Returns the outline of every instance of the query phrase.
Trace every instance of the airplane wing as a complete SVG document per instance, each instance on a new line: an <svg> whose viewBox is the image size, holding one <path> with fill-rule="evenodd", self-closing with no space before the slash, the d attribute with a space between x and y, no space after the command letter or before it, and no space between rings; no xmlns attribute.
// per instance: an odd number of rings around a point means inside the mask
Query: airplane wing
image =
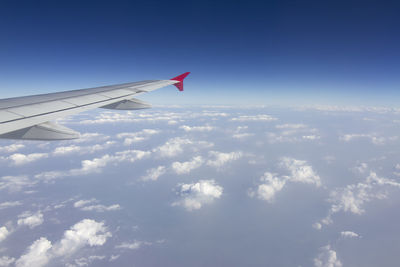
<svg viewBox="0 0 400 267"><path fill-rule="evenodd" d="M0 138L35 140L66 140L79 138L79 133L63 126L54 123L50 121L58 118L96 108L102 108L120 110L132 110L150 108L149 104L134 98L140 94L148 92L170 85L174 85L181 91L183 91L183 81L190 72L187 72L169 80L151 80L85 89L29 96L19 97L4 99L0 99Z"/></svg>

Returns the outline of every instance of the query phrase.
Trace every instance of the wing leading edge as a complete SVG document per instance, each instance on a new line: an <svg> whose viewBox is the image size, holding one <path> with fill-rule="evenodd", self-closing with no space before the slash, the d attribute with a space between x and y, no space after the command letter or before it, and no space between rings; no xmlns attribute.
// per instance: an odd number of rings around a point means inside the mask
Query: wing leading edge
<svg viewBox="0 0 400 267"><path fill-rule="evenodd" d="M20 139L31 140L63 140L79 138L79 133L60 125L52 123L49 121L62 117L78 113L95 108L103 108L121 110L135 110L139 109L150 108L151 105L133 97L170 85L175 85L181 92L183 89L183 79L190 73L188 72L168 80L153 80L121 84L108 86L54 93L4 99L0 99L0 138Z"/></svg>

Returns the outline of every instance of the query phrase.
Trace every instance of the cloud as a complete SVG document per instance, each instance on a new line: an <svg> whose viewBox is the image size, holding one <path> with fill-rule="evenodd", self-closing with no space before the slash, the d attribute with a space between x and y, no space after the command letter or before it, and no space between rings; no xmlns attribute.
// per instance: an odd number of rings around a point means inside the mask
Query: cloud
<svg viewBox="0 0 400 267"><path fill-rule="evenodd" d="M317 267L341 267L342 263L340 261L337 256L336 251L332 250L329 244L326 246L320 248L320 252L316 258L314 260L314 266Z"/></svg>
<svg viewBox="0 0 400 267"><path fill-rule="evenodd" d="M213 180L201 180L197 183L185 184L178 184L179 190L177 193L181 198L179 201L172 203L172 206L183 206L186 210L190 211L200 209L203 205L212 203L216 199L220 198L224 189Z"/></svg>
<svg viewBox="0 0 400 267"><path fill-rule="evenodd" d="M74 263L75 261L76 266L88 266L92 264L92 262L96 261L103 260L107 257L106 256L94 255L87 257L83 257L75 260ZM74 265L70 265L69 263L68 267L72 267Z"/></svg>
<svg viewBox="0 0 400 267"><path fill-rule="evenodd" d="M26 187L31 187L37 183L37 181L33 181L31 180L26 176L4 176L0 178L0 190L6 189L10 191L11 192L16 192L21 190Z"/></svg>
<svg viewBox="0 0 400 267"><path fill-rule="evenodd" d="M361 138L365 138L370 139L371 142L376 145L381 145L385 144L386 140L384 137L379 137L373 134L346 134L342 136L341 135L340 140L347 142L349 142L352 140Z"/></svg>
<svg viewBox="0 0 400 267"><path fill-rule="evenodd" d="M64 236L54 247L53 250L54 255L61 256L71 255L78 250L87 245L92 246L101 246L106 242L108 238L112 236L110 232L108 232L103 222L97 222L93 220L89 219L85 219L72 226L70 230L65 231Z"/></svg>
<svg viewBox="0 0 400 267"><path fill-rule="evenodd" d="M159 153L160 156L165 157L174 157L183 152L183 148L185 145L194 144L191 140L178 137L170 139L165 143L165 144L158 147L159 148L154 149L155 152Z"/></svg>
<svg viewBox="0 0 400 267"><path fill-rule="evenodd" d="M125 242L120 244L115 247L118 249L127 249L134 250L138 249L144 245L149 245L153 244L151 242L135 241L131 243L129 243Z"/></svg>
<svg viewBox="0 0 400 267"><path fill-rule="evenodd" d="M142 176L141 180L146 181L155 181L161 176L166 173L166 167L164 166L158 166L158 167L147 170L147 172L145 176Z"/></svg>
<svg viewBox="0 0 400 267"><path fill-rule="evenodd" d="M356 238L360 237L359 234L356 233L351 231L342 231L341 234L342 237L345 238Z"/></svg>
<svg viewBox="0 0 400 267"><path fill-rule="evenodd" d="M244 154L240 151L233 152L227 153L220 152L216 151L210 151L209 154L210 157L212 157L214 158L207 161L207 165L219 168L220 167L221 167L227 163L240 159L243 155Z"/></svg>
<svg viewBox="0 0 400 267"><path fill-rule="evenodd" d="M114 141L108 141L103 144L97 144L89 146L79 146L75 145L65 146L55 148L55 149L52 154L55 156L61 156L68 155L76 153L83 154L88 154L96 152L110 148L113 145L117 143Z"/></svg>
<svg viewBox="0 0 400 267"><path fill-rule="evenodd" d="M74 207L79 209L83 211L94 211L99 212L112 211L121 210L121 206L119 204L115 204L108 206L97 204L98 202L99 201L95 199L91 199L89 200L81 200L77 201L74 203Z"/></svg>
<svg viewBox="0 0 400 267"><path fill-rule="evenodd" d="M28 267L32 266L39 267L44 266L51 260L58 257L69 257L79 250L86 246L101 246L106 242L107 238L111 237L111 233L107 231L107 228L105 227L103 222L98 222L89 219L85 219L73 225L69 230L64 232L64 237L53 245L50 241L43 237L37 240L28 248L26 253L19 258L16 262L16 267ZM92 259L98 259L97 257Z"/></svg>
<svg viewBox="0 0 400 267"><path fill-rule="evenodd" d="M49 181L62 177L73 176L86 175L94 173L100 173L104 167L110 164L114 163L131 162L131 163L149 156L152 153L148 151L134 150L126 150L124 151L119 151L112 155L106 154L101 157L89 160L85 160L81 161L81 168L73 169L66 171L51 171L40 173L35 175L35 178L40 180ZM0 188L1 190L1 183Z"/></svg>
<svg viewBox="0 0 400 267"><path fill-rule="evenodd" d="M6 159L11 160L13 164L18 166L30 163L36 161L40 159L47 158L49 154L45 153L35 153L24 155L26 154L17 153L15 154L13 154L6 158Z"/></svg>
<svg viewBox="0 0 400 267"><path fill-rule="evenodd" d="M181 162L173 162L172 165L172 169L178 174L186 174L190 173L193 169L199 168L204 163L204 159L200 156L195 156L197 157L193 157L191 161Z"/></svg>
<svg viewBox="0 0 400 267"><path fill-rule="evenodd" d="M278 129L298 129L307 128L307 125L303 124L283 124L279 125L274 126Z"/></svg>
<svg viewBox="0 0 400 267"><path fill-rule="evenodd" d="M15 152L25 147L25 145L21 144L11 144L11 145L0 147L0 153L4 152L6 153L10 153Z"/></svg>
<svg viewBox="0 0 400 267"><path fill-rule="evenodd" d="M124 144L126 145L130 145L134 143L140 142L146 140L147 140L153 135L158 134L162 131L159 130L151 129L143 129L142 131L133 133L121 133L117 135L117 138L121 138L120 139L124 138Z"/></svg>
<svg viewBox="0 0 400 267"><path fill-rule="evenodd" d="M193 131L200 132L209 132L215 129L216 128L208 125L202 126L191 126L183 125L178 128L185 130L183 131L188 132L195 132Z"/></svg>
<svg viewBox="0 0 400 267"><path fill-rule="evenodd" d="M260 199L265 200L269 202L272 202L275 196L276 192L278 192L282 190L286 182L286 180L285 179L281 179L274 174L269 172L265 172L263 176L259 180L263 183L259 185L258 186L256 191L251 190L250 189L249 194L251 197L256 196Z"/></svg>
<svg viewBox="0 0 400 267"><path fill-rule="evenodd" d="M33 266L37 267L44 266L49 262L50 258L49 251L52 247L52 245L50 241L43 237L41 237L41 238L35 241L28 249L27 253L21 256L16 262L16 266L19 267L29 267Z"/></svg>
<svg viewBox="0 0 400 267"><path fill-rule="evenodd" d="M39 210L38 212L37 212L33 214L29 212L24 213L20 215L19 216L20 219L18 219L17 224L20 225L25 225L32 229L40 225L44 222L43 215Z"/></svg>
<svg viewBox="0 0 400 267"><path fill-rule="evenodd" d="M15 258L12 258L7 256L4 256L0 257L0 265L1 267L5 267L9 266L15 262Z"/></svg>
<svg viewBox="0 0 400 267"><path fill-rule="evenodd" d="M318 188L321 184L320 177L315 173L310 165L307 165L307 162L302 160L292 159L294 158L283 157L281 161L280 165L284 167L290 171L290 176L287 177L290 181L295 182L300 182L302 183L315 184Z"/></svg>
<svg viewBox="0 0 400 267"><path fill-rule="evenodd" d="M0 242L1 242L7 238L10 233L6 227L5 226L1 226L3 227L0 227Z"/></svg>
<svg viewBox="0 0 400 267"><path fill-rule="evenodd" d="M363 214L365 211L363 207L365 203L369 202L375 199L383 199L387 197L387 190L384 190L388 187L400 188L400 183L386 178L380 177L374 172L370 172L369 176L365 180L364 182L360 182L356 184L352 184L342 188L336 188L330 192L330 196L328 200L332 204L328 212L328 214L325 218L321 220L321 223L327 225L332 223L332 215L339 212L348 212L359 215Z"/></svg>
<svg viewBox="0 0 400 267"><path fill-rule="evenodd" d="M22 202L18 201L14 201L12 202L6 202L0 203L0 210L2 209L11 208L9 207L14 207L22 205Z"/></svg>
<svg viewBox="0 0 400 267"><path fill-rule="evenodd" d="M236 121L240 122L249 121L274 121L278 120L278 119L269 115L265 114L261 114L257 115L242 115L238 117L230 119L232 120L230 121Z"/></svg>
<svg viewBox="0 0 400 267"><path fill-rule="evenodd" d="M289 171L290 175L283 175L279 177L277 174L266 172L264 174L260 179L261 184L258 185L256 189L250 188L248 192L250 197L256 197L262 200L265 200L272 203L277 192L281 191L286 184L290 182L296 183L300 183L313 184L318 187L321 185L320 177L314 172L311 166L307 165L306 161L299 160L286 157L282 157L279 166Z"/></svg>

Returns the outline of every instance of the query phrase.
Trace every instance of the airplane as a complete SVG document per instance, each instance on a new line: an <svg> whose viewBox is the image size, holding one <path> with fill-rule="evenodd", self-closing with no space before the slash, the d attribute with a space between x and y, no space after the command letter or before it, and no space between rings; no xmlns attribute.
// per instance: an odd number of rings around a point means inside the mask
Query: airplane
<svg viewBox="0 0 400 267"><path fill-rule="evenodd" d="M30 140L66 140L79 138L80 134L77 132L64 126L56 124L50 120L96 108L100 108L118 110L134 110L150 108L151 105L138 99L134 98L138 95L152 91L169 85L173 85L177 87L179 91L183 91L183 81L191 72L187 72L168 80L150 80L99 87L44 94L11 98L4 99L0 99L0 138Z"/></svg>

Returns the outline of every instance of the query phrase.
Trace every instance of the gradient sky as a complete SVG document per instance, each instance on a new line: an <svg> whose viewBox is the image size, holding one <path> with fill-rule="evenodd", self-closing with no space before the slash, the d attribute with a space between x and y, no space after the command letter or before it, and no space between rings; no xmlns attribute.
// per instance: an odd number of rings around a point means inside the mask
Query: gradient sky
<svg viewBox="0 0 400 267"><path fill-rule="evenodd" d="M187 71L193 72L186 82L186 90L182 95L170 87L144 98L156 104L246 104L304 105L313 104L398 106L400 79L400 36L398 32L400 25L400 5L394 1L172 1L9 1L0 1L0 97L6 97L74 89L148 79L167 79Z"/></svg>

